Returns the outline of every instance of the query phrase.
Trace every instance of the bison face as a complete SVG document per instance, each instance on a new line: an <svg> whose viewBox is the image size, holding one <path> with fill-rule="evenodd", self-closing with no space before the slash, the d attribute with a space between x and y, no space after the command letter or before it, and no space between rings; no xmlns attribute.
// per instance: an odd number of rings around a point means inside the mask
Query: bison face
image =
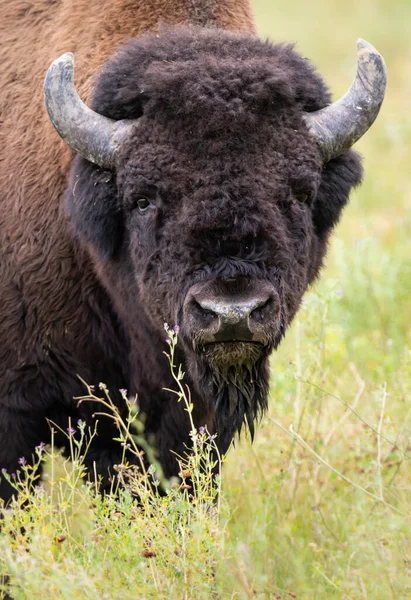
<svg viewBox="0 0 411 600"><path fill-rule="evenodd" d="M185 110L182 117L164 119L148 103L135 138L130 142L117 175L117 197L123 217L124 233L117 260L128 264L135 310L141 311L141 302L152 327L162 332L164 322L180 325L180 340L194 387L214 406L219 433L239 428L245 418L251 430L256 416L267 405L267 356L278 344L297 309L304 291L319 269L324 251L324 242L315 231L314 210L317 205L322 166L318 150L305 130L296 127L291 109L250 113L249 109L235 118L224 115L224 125L216 136L209 118L195 121L202 130L198 135ZM228 85L225 74L214 83Z"/></svg>
<svg viewBox="0 0 411 600"><path fill-rule="evenodd" d="M114 168L102 169L81 158L74 161L66 203L74 228L93 258L100 279L108 289L128 330L141 326L160 336L165 322L180 325L182 355L197 395L214 408L216 425L221 435L229 436L246 421L252 433L254 420L266 405L268 381L267 360L272 349L276 348L297 310L306 289L318 274L326 249L328 236L347 200L351 188L361 180L359 157L351 150L325 163L321 150L304 123L303 115L329 103L329 93L311 65L288 46L267 44L249 36L189 28L170 31L132 42L104 67L96 87L93 108L110 119L136 119L136 125L119 150Z"/></svg>

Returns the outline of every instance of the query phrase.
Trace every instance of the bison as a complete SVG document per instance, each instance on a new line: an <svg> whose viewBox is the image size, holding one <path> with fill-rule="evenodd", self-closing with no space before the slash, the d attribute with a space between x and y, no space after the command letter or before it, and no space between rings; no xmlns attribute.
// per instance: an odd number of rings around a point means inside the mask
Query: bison
<svg viewBox="0 0 411 600"><path fill-rule="evenodd" d="M189 421L183 407L167 389L173 386L164 352L164 322L180 327L176 361L182 364L194 403L194 422L216 434L220 452L225 452L242 425L254 432L254 423L267 407L268 360L296 313L306 288L318 277L332 229L338 221L352 188L362 181L361 158L350 148L373 123L383 99L386 79L383 59L367 42L359 41L357 78L345 96L332 105L327 87L310 62L287 45L260 41L254 34L248 4L237 0L195 0L170 3L151 0L140 4L115 0L102 8L96 2L22 3L1 1L0 20L5 26L1 56L0 293L0 467L14 472L21 457L29 459L35 446L49 438L49 420L64 430L79 418L92 423L94 406L73 400L85 391L79 377L92 385L104 381L121 410L125 410L121 387L137 395L148 441L153 444L167 478L179 472L174 453L181 454L189 441ZM87 460L103 477L120 458L111 421L102 419ZM65 53L51 65L45 81L45 103L56 134L42 105L41 85L46 68L62 51L74 50L80 66L77 94L73 79L73 54ZM7 502L13 490L3 478L0 484L0 497ZM89 109L80 99L80 94L91 104Z"/></svg>

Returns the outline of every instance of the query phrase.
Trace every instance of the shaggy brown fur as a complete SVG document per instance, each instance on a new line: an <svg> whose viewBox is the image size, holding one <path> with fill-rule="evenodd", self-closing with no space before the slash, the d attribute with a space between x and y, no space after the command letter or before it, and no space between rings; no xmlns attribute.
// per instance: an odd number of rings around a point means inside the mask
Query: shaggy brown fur
<svg viewBox="0 0 411 600"><path fill-rule="evenodd" d="M0 466L14 471L19 457L29 457L35 444L48 439L47 417L66 429L68 416L90 420L92 409L84 403L79 410L71 398L83 392L77 374L93 385L103 380L121 403L117 390L124 387L139 394L139 404L146 416L146 434L154 441L167 476L177 472L171 449L181 454L188 439L188 423L183 409L162 387L171 387L168 365L161 353L164 348L163 321L181 324L180 360L186 367L196 406L195 421L213 431L218 427L220 449L224 451L245 419L250 427L267 402L267 354L276 347L299 306L303 293L319 271L330 232L361 173L357 156L352 151L322 167L319 151L302 122L302 111L319 109L330 100L326 87L308 63L287 46L262 43L252 35L188 27L166 29L131 42L104 66L97 78L92 103L94 109L113 118L141 117L135 137L124 147L117 172L106 173L82 159L74 159L68 188L66 176L71 156L48 123L42 104L41 87L46 66L58 55L67 49L76 52L77 84L84 99L91 95L93 77L119 44L162 21L217 25L227 29L253 29L246 1L171 2L151 0L150 7L129 2L70 2L2 3L0 21L3 25L0 88L1 92L0 253ZM277 291L281 306L280 324L267 333L269 342L258 358L233 370L220 368L218 353L201 353L184 321L183 302L189 288L200 281L234 280L268 281ZM102 474L117 460L110 423L100 423L98 442L88 456ZM140 194L150 197L152 210L142 216L135 208ZM7 499L11 491L2 481L0 495ZM62 196L65 188L69 225L64 214ZM297 202L303 193L309 198L305 205Z"/></svg>

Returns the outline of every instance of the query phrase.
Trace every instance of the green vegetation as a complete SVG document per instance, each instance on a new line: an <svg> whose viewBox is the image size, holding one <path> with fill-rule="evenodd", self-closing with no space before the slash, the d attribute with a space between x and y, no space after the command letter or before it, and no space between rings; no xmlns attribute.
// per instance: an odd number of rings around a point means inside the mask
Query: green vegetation
<svg viewBox="0 0 411 600"><path fill-rule="evenodd" d="M334 237L321 281L311 290L281 349L273 356L270 410L259 429L253 446L244 438L231 450L224 466L219 503L212 509L209 502L220 490L220 483L199 467L209 460L212 443L206 432L194 432L198 450L181 471L193 477L193 487L177 486L164 498L157 498L146 484L159 475L152 470L142 477L124 470L125 489L118 498L97 496L93 486L84 483L82 459L74 443L72 465L57 459L50 461L44 488L20 494L20 501L6 512L0 540L0 570L11 575L14 599L210 599L325 599L404 600L411 597L411 407L408 402L411 395L411 117L410 113L411 5L407 0L389 0L289 2L253 0L260 33L279 41L297 41L297 49L312 59L338 96L348 87L355 70L355 38L364 37L384 54L389 70L389 91L378 122L358 145L365 158L366 178L363 186L353 196ZM131 492L139 492L141 507L131 500ZM39 455L55 455L53 449L38 449ZM129 440L127 422L120 435ZM30 479L32 471L22 467Z"/></svg>

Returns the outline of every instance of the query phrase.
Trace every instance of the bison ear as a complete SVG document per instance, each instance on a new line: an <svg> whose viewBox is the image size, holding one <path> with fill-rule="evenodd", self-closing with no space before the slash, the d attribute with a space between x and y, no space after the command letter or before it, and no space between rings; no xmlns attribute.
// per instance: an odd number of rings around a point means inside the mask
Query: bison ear
<svg viewBox="0 0 411 600"><path fill-rule="evenodd" d="M363 173L360 155L352 150L350 150L339 157L328 162L324 167L322 173L322 180L318 191L313 213L313 221L317 234L321 240L326 240L331 230L338 222L343 209L347 202L352 189L361 183Z"/></svg>
<svg viewBox="0 0 411 600"><path fill-rule="evenodd" d="M91 245L103 260L108 260L114 257L121 247L124 235L124 223L122 213L118 205L116 177L112 171L105 171L82 158L78 157L73 160L68 187L65 198L65 207L76 236L84 242Z"/></svg>

